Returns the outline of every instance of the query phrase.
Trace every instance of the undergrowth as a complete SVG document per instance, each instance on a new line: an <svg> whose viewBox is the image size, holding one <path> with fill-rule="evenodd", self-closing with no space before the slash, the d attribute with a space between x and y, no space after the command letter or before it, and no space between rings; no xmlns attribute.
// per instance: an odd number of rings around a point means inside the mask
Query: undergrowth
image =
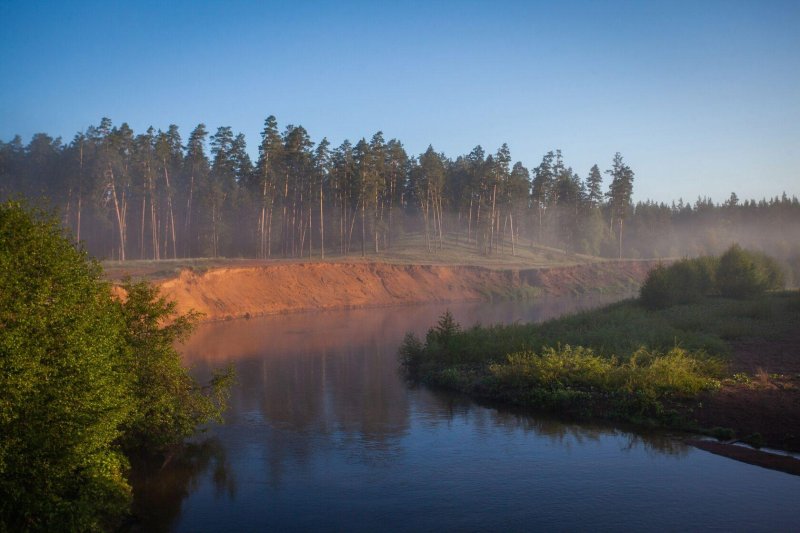
<svg viewBox="0 0 800 533"><path fill-rule="evenodd" d="M411 378L486 398L577 416L615 418L665 425L681 425L680 411L702 392L717 388L726 371L730 340L745 337L771 337L781 335L796 325L800 319L797 292L770 293L750 300L706 297L695 302L651 311L633 299L539 324L479 325L464 329L446 312L422 340L409 333L400 349L401 362Z"/></svg>

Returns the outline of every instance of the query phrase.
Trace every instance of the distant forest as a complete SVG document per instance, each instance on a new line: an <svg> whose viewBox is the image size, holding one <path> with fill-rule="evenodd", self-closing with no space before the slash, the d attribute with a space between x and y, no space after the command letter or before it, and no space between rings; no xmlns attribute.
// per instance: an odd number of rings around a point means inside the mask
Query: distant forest
<svg viewBox="0 0 800 533"><path fill-rule="evenodd" d="M560 150L548 152L532 171L512 159L506 143L491 155L478 145L470 153L452 159L430 147L420 156L409 155L398 139L385 140L381 131L354 144L347 141L332 149L326 138L315 144L302 126L287 125L281 133L274 116L266 118L255 162L249 157L244 136L222 126L211 136L202 123L184 141L177 126L137 134L125 123L115 127L107 117L66 143L41 132L26 145L18 136L9 142L0 141L0 198L24 196L57 211L65 224L95 257L110 259L166 259L186 257L322 257L326 255L375 254L390 248L409 233L424 235L425 248L434 255L446 239L457 239L484 254L514 254L520 246L546 246L572 253L640 258L689 256L719 252L733 242L773 254L794 272L800 272L800 204L795 196L740 201L735 194L719 205L704 197L692 202L657 203L652 201L632 203L634 172L619 153L610 156L605 171L595 164L583 178L565 163Z"/></svg>

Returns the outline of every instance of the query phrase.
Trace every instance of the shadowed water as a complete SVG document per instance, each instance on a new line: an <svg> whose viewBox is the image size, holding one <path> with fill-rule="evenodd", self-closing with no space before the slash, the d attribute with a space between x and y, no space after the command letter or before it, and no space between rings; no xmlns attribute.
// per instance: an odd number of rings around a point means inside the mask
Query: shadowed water
<svg viewBox="0 0 800 533"><path fill-rule="evenodd" d="M213 368L233 362L238 375L225 425L211 427L187 455L160 469L139 468L136 474L138 528L150 531L373 531L377 530L440 531L578 530L675 530L716 528L726 530L788 530L797 526L800 478L739 463L687 447L665 434L634 434L611 426L570 424L477 404L462 396L407 385L398 371L397 349L406 331L422 334L447 307L462 324L543 320L578 308L601 304L603 299L562 299L542 301L414 306L293 315L202 325L183 349L186 360L202 378Z"/></svg>

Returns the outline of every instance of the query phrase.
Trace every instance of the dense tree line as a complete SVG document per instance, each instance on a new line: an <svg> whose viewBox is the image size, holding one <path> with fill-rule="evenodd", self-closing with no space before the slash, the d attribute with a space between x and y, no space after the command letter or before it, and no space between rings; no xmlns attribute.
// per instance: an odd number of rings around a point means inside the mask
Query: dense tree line
<svg viewBox="0 0 800 533"><path fill-rule="evenodd" d="M115 126L105 118L67 142L37 133L26 146L19 137L0 143L0 196L47 197L66 225L96 256L117 259L161 259L183 257L294 257L378 253L392 247L404 234L420 234L428 251L435 254L449 238L468 244L484 254L515 254L519 246L547 246L570 252L607 256L652 257L717 253L733 242L770 251L787 261L800 255L791 236L800 224L800 206L796 197L740 202L735 195L721 205L702 198L692 203L632 202L634 172L617 152L605 172L596 164L583 177L566 164L560 150L549 151L533 170L513 161L507 145L488 155L480 145L453 160L431 147L418 156L410 155L398 139L385 140L381 131L354 144L348 141L333 149L326 138L315 144L302 126L287 125L282 132L272 115L265 120L255 162L248 155L245 137L221 126L211 136L203 123L192 130L184 142L177 126L135 134L127 124Z"/></svg>

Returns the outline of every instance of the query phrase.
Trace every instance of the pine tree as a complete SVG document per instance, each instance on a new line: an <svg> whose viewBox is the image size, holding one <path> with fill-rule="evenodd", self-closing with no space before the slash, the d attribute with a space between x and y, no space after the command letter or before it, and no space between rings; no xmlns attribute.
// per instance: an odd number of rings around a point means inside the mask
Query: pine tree
<svg viewBox="0 0 800 533"><path fill-rule="evenodd" d="M613 229L614 221L617 220L618 232L618 256L622 258L623 238L623 223L631 204L633 188L634 172L623 161L621 154L617 152L612 163L612 168L605 172L611 175L612 179L607 196L609 198L611 219L610 228L613 234Z"/></svg>
<svg viewBox="0 0 800 533"><path fill-rule="evenodd" d="M590 206L595 208L600 206L603 200L602 185L602 176L597 165L596 164L591 167L587 180L586 178L587 200Z"/></svg>
<svg viewBox="0 0 800 533"><path fill-rule="evenodd" d="M163 252L164 257L168 257L168 251L172 251L172 258L177 258L177 230L175 224L175 204L176 188L175 177L180 174L183 158L181 139L177 125L171 124L166 132L159 131L155 144L155 152L159 169L158 173L164 180L163 189L166 206L164 227Z"/></svg>
<svg viewBox="0 0 800 533"><path fill-rule="evenodd" d="M257 227L257 233L259 240L258 253L260 258L266 258L271 257L271 243L273 212L277 183L281 172L280 167L283 157L283 147L277 124L276 118L271 115L265 120L265 126L262 132L262 140L259 146L259 156L255 171L255 192L259 199L259 213Z"/></svg>
<svg viewBox="0 0 800 533"><path fill-rule="evenodd" d="M327 138L323 138L318 145L314 155L314 185L317 190L317 194L319 199L319 224L320 246L320 254L321 260L325 258L324 216L324 192L327 185L332 163L329 148L330 144Z"/></svg>
<svg viewBox="0 0 800 533"><path fill-rule="evenodd" d="M190 133L184 167L184 186L186 190L186 206L184 223L185 243L184 257L195 257L197 252L197 238L195 217L193 211L198 190L205 186L209 173L209 162L205 152L205 142L207 135L205 125L201 123Z"/></svg>

